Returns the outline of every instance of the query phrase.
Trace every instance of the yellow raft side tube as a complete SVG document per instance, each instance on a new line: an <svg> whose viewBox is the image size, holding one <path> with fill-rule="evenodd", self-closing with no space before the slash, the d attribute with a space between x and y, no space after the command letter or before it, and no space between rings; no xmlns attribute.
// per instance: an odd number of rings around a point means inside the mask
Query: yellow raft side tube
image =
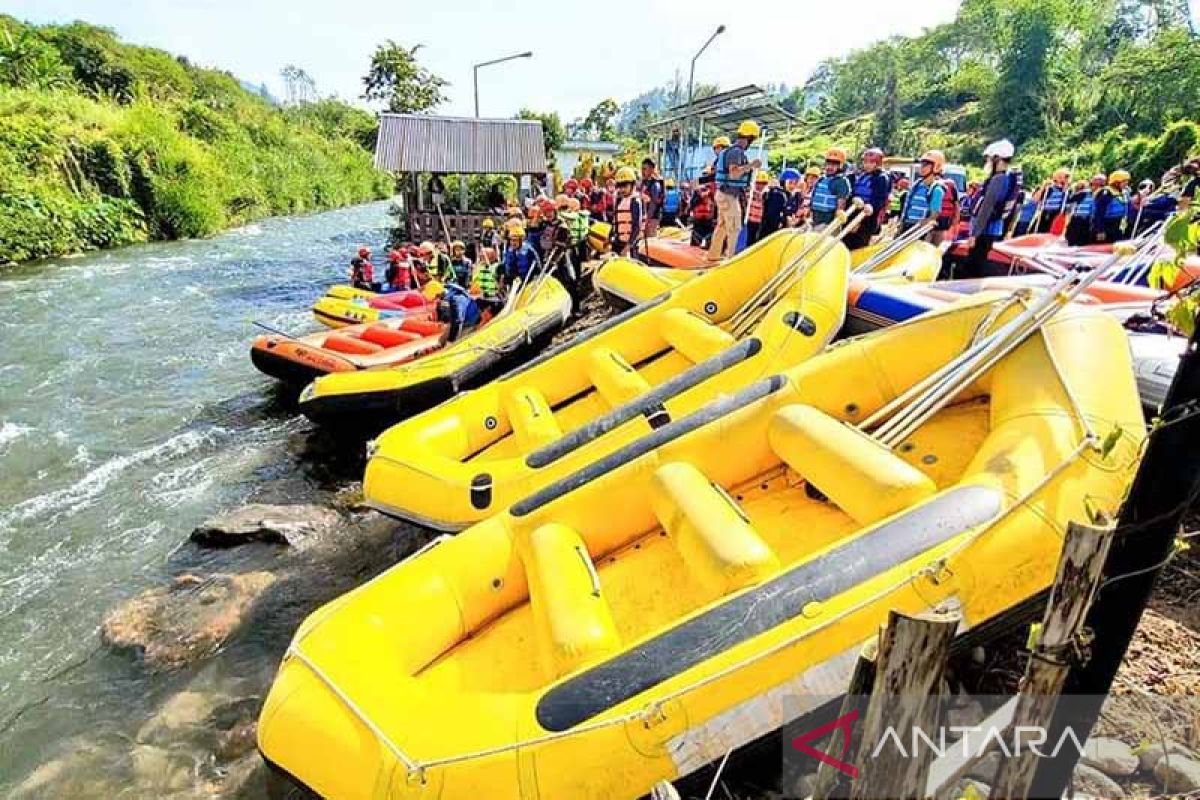
<svg viewBox="0 0 1200 800"><path fill-rule="evenodd" d="M356 324L375 322L383 318L379 310L369 307L364 301L377 296L375 292L356 288L350 285L338 284L329 288L324 295L315 301L311 309L314 319L327 327L338 328Z"/></svg>
<svg viewBox="0 0 1200 800"><path fill-rule="evenodd" d="M514 365L546 342L568 319L571 307L571 297L556 279L547 278L528 302L518 309L491 321L443 348L423 358L390 368L328 374L313 381L300 395L299 408L305 415L319 422L343 423L377 430L406 416L434 405L496 370Z"/></svg>
<svg viewBox="0 0 1200 800"><path fill-rule="evenodd" d="M744 252L723 267L588 333L536 363L392 427L374 443L363 481L367 503L386 513L445 530L457 530L479 520L641 436L767 374L793 366L822 350L844 321L849 257L843 246L812 234L780 233ZM748 334L738 341L722 325L778 269L814 244L807 271Z"/></svg>
<svg viewBox="0 0 1200 800"><path fill-rule="evenodd" d="M1089 519L1089 509L1116 511L1134 471L1144 431L1125 335L1115 321L1090 308L1069 308L995 366L895 450L886 450L848 424L863 419L962 351L994 306L976 299L837 346L782 375L767 377L623 449L404 563L315 612L299 629L269 693L258 726L259 748L269 761L324 797L456 800L637 797L658 781L684 775L804 713L844 688L858 650L894 609L914 613L948 605L962 610L968 645L1041 611L1068 521ZM1084 438L1088 427L1101 438L1117 430L1112 448L1091 447Z"/></svg>
<svg viewBox="0 0 1200 800"><path fill-rule="evenodd" d="M626 259L613 259L601 266L593 275L593 286L614 305L621 307L631 306L673 289L706 273L706 270L689 270L650 266ZM937 247L923 241L914 241L874 267L865 277L885 282L930 282L936 280L941 266L941 254ZM889 244L883 243L849 252L852 272Z"/></svg>

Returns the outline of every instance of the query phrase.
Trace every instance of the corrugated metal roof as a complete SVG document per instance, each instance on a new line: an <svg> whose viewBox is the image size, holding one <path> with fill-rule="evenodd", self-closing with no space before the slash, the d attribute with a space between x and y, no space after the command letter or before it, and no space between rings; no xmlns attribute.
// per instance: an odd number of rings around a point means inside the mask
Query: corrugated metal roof
<svg viewBox="0 0 1200 800"><path fill-rule="evenodd" d="M482 119L384 113L380 115L380 126L375 155L376 168L393 172L416 172L526 174L545 173L547 162L541 122L534 120Z"/></svg>

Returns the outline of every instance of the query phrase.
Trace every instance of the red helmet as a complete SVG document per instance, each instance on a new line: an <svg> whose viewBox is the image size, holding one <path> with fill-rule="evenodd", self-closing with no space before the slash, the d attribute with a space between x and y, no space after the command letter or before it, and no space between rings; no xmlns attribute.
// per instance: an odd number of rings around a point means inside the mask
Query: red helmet
<svg viewBox="0 0 1200 800"><path fill-rule="evenodd" d="M589 178L586 177L581 180L580 185L584 190L589 191L593 188L593 181Z"/></svg>
<svg viewBox="0 0 1200 800"><path fill-rule="evenodd" d="M554 213L556 209L555 203L551 200L547 198L543 198L538 201L538 207L543 215Z"/></svg>
<svg viewBox="0 0 1200 800"><path fill-rule="evenodd" d="M882 149L876 147L872 147L864 151L861 156L862 160L872 159L881 162L884 157L884 153Z"/></svg>
<svg viewBox="0 0 1200 800"><path fill-rule="evenodd" d="M564 189L569 192L573 192L577 190L579 186L578 181L573 178L566 180L564 185Z"/></svg>
<svg viewBox="0 0 1200 800"><path fill-rule="evenodd" d="M403 256L401 252L397 250L393 249L388 251L387 256L387 260L392 263L398 263L402 260Z"/></svg>
<svg viewBox="0 0 1200 800"><path fill-rule="evenodd" d="M363 258L368 258L371 256L371 252L368 248L364 246L360 246L357 251L358 257Z"/></svg>

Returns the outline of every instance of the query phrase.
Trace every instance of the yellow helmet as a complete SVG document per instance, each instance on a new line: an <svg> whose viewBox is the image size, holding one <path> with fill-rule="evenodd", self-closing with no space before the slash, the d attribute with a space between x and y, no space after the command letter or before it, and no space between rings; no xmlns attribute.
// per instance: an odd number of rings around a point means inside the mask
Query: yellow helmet
<svg viewBox="0 0 1200 800"><path fill-rule="evenodd" d="M1125 170L1114 170L1109 176L1109 183L1127 183L1131 180L1131 176L1129 172Z"/></svg>
<svg viewBox="0 0 1200 800"><path fill-rule="evenodd" d="M451 251L458 250L465 250L465 243L459 240L454 240L456 241L452 241L450 247Z"/></svg>
<svg viewBox="0 0 1200 800"><path fill-rule="evenodd" d="M738 137L757 138L761 135L761 130L759 124L752 120L744 120L739 125L737 129L737 133Z"/></svg>
<svg viewBox="0 0 1200 800"><path fill-rule="evenodd" d="M755 178L755 183L766 183L770 181L770 176L768 172L764 170L757 171Z"/></svg>
<svg viewBox="0 0 1200 800"><path fill-rule="evenodd" d="M628 166L623 166L617 170L615 180L617 184L628 183L635 183L637 179L637 174L633 168Z"/></svg>
<svg viewBox="0 0 1200 800"><path fill-rule="evenodd" d="M495 227L495 223L493 219L489 218L485 218L482 222L482 227L488 229L492 229Z"/></svg>
<svg viewBox="0 0 1200 800"><path fill-rule="evenodd" d="M805 173L807 176L814 177L820 177L821 173L819 168L815 166L810 166L806 168Z"/></svg>
<svg viewBox="0 0 1200 800"><path fill-rule="evenodd" d="M847 152L844 148L838 147L832 147L827 150L825 155L826 161L832 161L843 164L847 162Z"/></svg>
<svg viewBox="0 0 1200 800"><path fill-rule="evenodd" d="M445 290L443 285L440 281L434 280L430 280L424 287L422 291L423 296L428 300L432 300L437 298L443 294Z"/></svg>
<svg viewBox="0 0 1200 800"><path fill-rule="evenodd" d="M667 178L665 181L666 188L673 188L677 185L673 178Z"/></svg>
<svg viewBox="0 0 1200 800"><path fill-rule="evenodd" d="M517 224L512 224L507 227L507 236L510 238L524 238L526 234L526 230L523 225Z"/></svg>
<svg viewBox="0 0 1200 800"><path fill-rule="evenodd" d="M721 135L714 138L712 145L714 148L719 147L728 147L731 145L731 141L728 136Z"/></svg>

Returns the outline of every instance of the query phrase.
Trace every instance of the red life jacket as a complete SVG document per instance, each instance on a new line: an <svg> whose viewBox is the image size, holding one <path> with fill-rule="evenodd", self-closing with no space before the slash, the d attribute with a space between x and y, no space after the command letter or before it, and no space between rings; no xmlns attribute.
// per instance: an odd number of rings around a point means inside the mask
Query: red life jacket
<svg viewBox="0 0 1200 800"><path fill-rule="evenodd" d="M372 263L368 260L364 260L362 270L363 281L369 284L374 282L374 268Z"/></svg>
<svg viewBox="0 0 1200 800"><path fill-rule="evenodd" d="M944 188L942 203L938 216L938 222L946 222L953 221L960 214L958 191L956 184L951 179L942 179L943 190Z"/></svg>
<svg viewBox="0 0 1200 800"><path fill-rule="evenodd" d="M765 187L761 190L756 187L751 190L748 206L748 212L747 221L754 223L761 223L763 212L763 200L765 192Z"/></svg>
<svg viewBox="0 0 1200 800"><path fill-rule="evenodd" d="M692 219L703 221L712 220L715 216L715 204L713 195L707 191L702 191L694 207L690 212Z"/></svg>
<svg viewBox="0 0 1200 800"><path fill-rule="evenodd" d="M637 196L632 194L628 197L622 197L617 201L615 222L618 241L627 242L632 241L633 229L633 205Z"/></svg>

